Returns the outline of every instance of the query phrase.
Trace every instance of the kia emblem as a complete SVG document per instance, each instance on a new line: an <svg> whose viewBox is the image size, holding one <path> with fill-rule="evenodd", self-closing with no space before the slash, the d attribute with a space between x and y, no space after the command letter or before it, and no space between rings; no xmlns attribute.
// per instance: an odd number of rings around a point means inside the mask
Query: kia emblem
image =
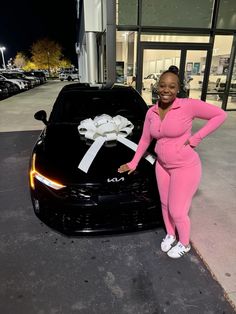
<svg viewBox="0 0 236 314"><path fill-rule="evenodd" d="M109 177L107 180L108 183L112 183L110 182L117 183L125 180L125 178L124 177L120 177L120 178L115 177L110 179Z"/></svg>

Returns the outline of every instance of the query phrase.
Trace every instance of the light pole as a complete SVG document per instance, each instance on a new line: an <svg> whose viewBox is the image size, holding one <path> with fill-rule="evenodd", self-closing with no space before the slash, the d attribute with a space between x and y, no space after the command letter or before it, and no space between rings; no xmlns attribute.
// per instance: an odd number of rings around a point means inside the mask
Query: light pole
<svg viewBox="0 0 236 314"><path fill-rule="evenodd" d="M4 53L3 53L5 49L6 51L6 48L4 47L0 47L1 52L2 56L2 60L3 68L6 69L5 61L4 57Z"/></svg>
<svg viewBox="0 0 236 314"><path fill-rule="evenodd" d="M48 68L49 78L51 76L50 65L50 59L49 61L50 55L50 53L51 52L47 51L47 58Z"/></svg>

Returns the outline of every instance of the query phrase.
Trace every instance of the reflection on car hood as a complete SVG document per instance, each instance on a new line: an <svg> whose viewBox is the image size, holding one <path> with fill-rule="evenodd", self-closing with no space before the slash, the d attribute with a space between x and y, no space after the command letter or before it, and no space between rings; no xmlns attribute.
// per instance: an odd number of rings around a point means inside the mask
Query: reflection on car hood
<svg viewBox="0 0 236 314"><path fill-rule="evenodd" d="M62 181L63 183L76 182L105 182L109 179L117 178L118 181L122 175L117 172L119 166L131 160L134 154L134 152L128 147L116 141L111 143L106 142L101 148L92 163L87 174L80 170L78 166L81 160L93 142L87 140L78 133L78 125L74 124L52 124L47 127L44 133L35 146L34 151L36 154L36 169L46 176ZM137 143L140 137L140 132L135 132L128 138L136 143ZM149 164L148 162L144 161L144 163Z"/></svg>

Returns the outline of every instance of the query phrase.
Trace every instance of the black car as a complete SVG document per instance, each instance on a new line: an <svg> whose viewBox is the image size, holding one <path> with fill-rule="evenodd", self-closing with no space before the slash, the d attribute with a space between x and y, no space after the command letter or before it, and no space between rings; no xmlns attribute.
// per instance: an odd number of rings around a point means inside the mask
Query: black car
<svg viewBox="0 0 236 314"><path fill-rule="evenodd" d="M27 76L32 76L36 78L40 81L40 84L44 84L45 83L47 79L46 80L46 76L44 72L39 70L35 70L33 71L24 71L23 73Z"/></svg>
<svg viewBox="0 0 236 314"><path fill-rule="evenodd" d="M5 82L0 80L0 99L3 99L9 97L10 93L9 89L6 83Z"/></svg>
<svg viewBox="0 0 236 314"><path fill-rule="evenodd" d="M151 154L142 159L136 171L130 175L117 173L119 166L131 160L134 154L133 150L141 135L143 123L148 107L138 92L131 87L118 85L108 86L91 86L87 84L78 83L68 85L62 88L56 100L48 121L45 111L41 110L35 114L35 118L44 122L45 127L34 146L30 163L30 191L35 214L44 222L51 227L65 234L72 235L88 233L92 234L128 231L153 228L162 225L160 200L157 187L153 162ZM118 137L114 139L114 130L108 129L114 126L115 118L117 123L121 123L115 132ZM149 152L153 152L153 142L149 148ZM103 140L106 135L108 140Z"/></svg>
<svg viewBox="0 0 236 314"><path fill-rule="evenodd" d="M16 94L20 91L19 90L18 86L14 83L10 81L8 81L3 78L3 80L0 76L0 87L2 87L7 88L8 92L8 96L11 96Z"/></svg>
<svg viewBox="0 0 236 314"><path fill-rule="evenodd" d="M0 84L0 100L8 97L9 95L8 89L5 87L1 85L1 82Z"/></svg>

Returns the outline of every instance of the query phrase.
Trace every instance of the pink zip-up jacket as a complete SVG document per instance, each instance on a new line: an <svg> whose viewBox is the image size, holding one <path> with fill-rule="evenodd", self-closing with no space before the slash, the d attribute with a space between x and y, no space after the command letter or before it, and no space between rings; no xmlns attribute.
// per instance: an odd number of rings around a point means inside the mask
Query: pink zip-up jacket
<svg viewBox="0 0 236 314"><path fill-rule="evenodd" d="M146 151L153 138L157 140L155 148L158 162L165 168L173 168L185 166L191 166L199 162L200 162L198 154L192 147L196 147L206 136L214 131L223 123L227 116L225 111L213 105L197 99L183 98L176 98L170 109L166 114L163 120L160 119L158 107L158 103L150 108L147 112L144 123L142 135L135 154L132 160L128 164L130 169L135 170L140 160ZM194 118L198 118L208 120L195 134L192 134L192 122ZM188 139L190 145L184 145Z"/></svg>

